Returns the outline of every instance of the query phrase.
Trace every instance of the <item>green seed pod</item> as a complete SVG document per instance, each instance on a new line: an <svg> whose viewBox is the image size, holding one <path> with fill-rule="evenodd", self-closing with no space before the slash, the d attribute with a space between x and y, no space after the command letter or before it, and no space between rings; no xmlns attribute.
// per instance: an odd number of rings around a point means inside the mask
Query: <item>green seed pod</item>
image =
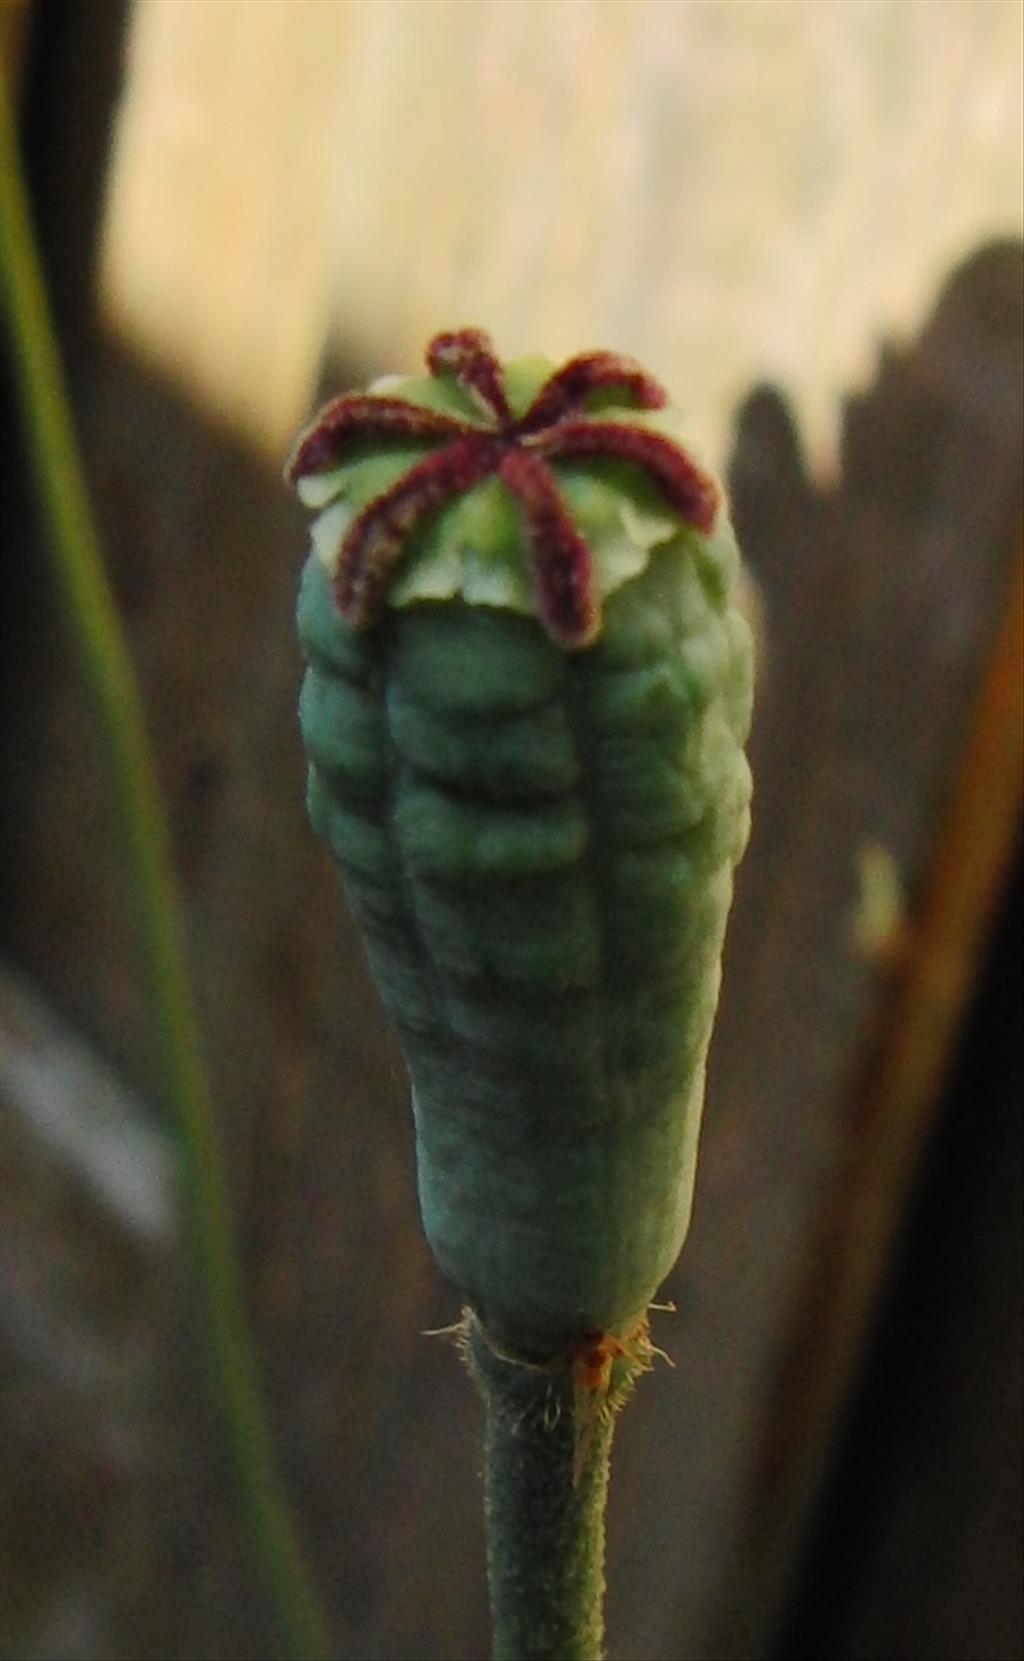
<svg viewBox="0 0 1024 1661"><path fill-rule="evenodd" d="M330 404L298 446L289 471L305 501L321 510L301 587L297 624L308 667L301 698L311 819L335 852L384 1003L399 1033L412 1080L422 1218L436 1258L498 1343L535 1355L568 1349L585 1337L634 1324L677 1258L688 1227L708 1049L734 868L748 837L750 780L742 749L751 713L752 654L749 631L733 600L739 560L718 489L681 448L659 387L630 361L593 353L555 373L543 362L498 367L484 336L467 330L432 343L429 378L392 383Z"/></svg>

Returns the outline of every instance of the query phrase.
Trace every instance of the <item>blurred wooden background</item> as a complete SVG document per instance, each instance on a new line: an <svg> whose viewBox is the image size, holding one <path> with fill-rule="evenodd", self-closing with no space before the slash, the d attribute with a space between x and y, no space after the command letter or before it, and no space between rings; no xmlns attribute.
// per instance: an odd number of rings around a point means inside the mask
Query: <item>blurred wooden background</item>
<svg viewBox="0 0 1024 1661"><path fill-rule="evenodd" d="M126 90L119 109L99 272L106 318L224 417L280 455L310 404L326 347L359 374L418 362L426 338L455 319L485 325L509 357L543 350L558 358L592 338L656 363L719 461L725 454L731 412L756 376L777 378L795 404L815 459L834 459L840 390L869 380L880 334L915 328L952 264L984 236L1020 230L1021 65L1024 13L1016 1L719 0L346 0L221 0L214 5L142 0L131 19Z"/></svg>
<svg viewBox="0 0 1024 1661"><path fill-rule="evenodd" d="M618 1660L1016 1661L1021 1651L1019 993L1021 409L1020 7L1009 4L456 4L34 4L3 11L5 52L19 46L26 155L110 563L158 745L275 1423L345 1657L445 1661L487 1653L475 1401L450 1351L420 1335L456 1312L419 1236L404 1080L324 852L304 825L291 610L305 527L275 476L279 451L316 391L412 361L435 324L471 318L493 328L505 352L611 344L636 351L673 384L731 478L738 525L764 601L766 649L754 748L758 827L738 888L692 1239L668 1290L680 1309L656 1334L678 1364L647 1379L620 1430L611 1533L610 1647ZM270 1657L274 1643L211 1413L174 1212L168 1141L146 1105L154 1093L106 779L37 540L5 402L12 579L5 623L4 1015L4 1654L15 1658Z"/></svg>

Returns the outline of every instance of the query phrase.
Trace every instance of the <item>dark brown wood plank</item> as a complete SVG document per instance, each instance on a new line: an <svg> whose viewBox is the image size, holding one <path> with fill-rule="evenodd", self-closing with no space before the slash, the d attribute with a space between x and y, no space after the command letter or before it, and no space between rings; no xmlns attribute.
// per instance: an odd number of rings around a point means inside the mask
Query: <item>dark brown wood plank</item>
<svg viewBox="0 0 1024 1661"><path fill-rule="evenodd" d="M1024 868L1018 860L1009 894L920 1172L891 1263L881 1317L875 1324L866 1372L810 1535L790 1619L771 1653L776 1661L856 1661L873 1656L895 1661L1017 1660L1024 1651L1024 1286L1024 1114L1024 1027L1021 1022Z"/></svg>
<svg viewBox="0 0 1024 1661"><path fill-rule="evenodd" d="M806 874L813 883L826 858L832 870L819 898L839 962L821 963L822 989L793 1004L783 1029L797 1048L820 1039L829 994L857 997L858 1043L850 1048L830 1102L791 1101L784 1138L806 1137L790 1147L789 1191L798 1205L797 1170L823 1134L831 1139L793 1265L792 1321L781 1298L773 1309L778 1348L762 1399L757 1448L740 1508L746 1521L708 1654L760 1655L792 1568L886 1269L887 1259L941 1090L1019 833L1021 801L1020 403L1012 365L1019 354L1019 253L992 248L951 284L916 353L884 367L879 386L847 415L843 478L833 505L832 532L842 565L824 576L839 597L823 650L836 653L821 685L826 799L804 799ZM892 849L908 884L909 914L896 940L857 970L841 899L859 845L869 839Z"/></svg>

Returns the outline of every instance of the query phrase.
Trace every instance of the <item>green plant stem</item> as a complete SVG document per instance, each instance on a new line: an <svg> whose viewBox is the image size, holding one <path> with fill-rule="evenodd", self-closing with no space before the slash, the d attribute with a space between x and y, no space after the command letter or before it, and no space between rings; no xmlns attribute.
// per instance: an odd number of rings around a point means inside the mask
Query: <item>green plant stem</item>
<svg viewBox="0 0 1024 1661"><path fill-rule="evenodd" d="M491 1345L477 1320L467 1317L467 1358L486 1405L484 1465L488 1568L494 1636L494 1661L599 1661L604 1653L605 1519L614 1418L647 1360L635 1357L618 1363L612 1389L591 1398L576 1385L570 1363L532 1366L500 1353Z"/></svg>
<svg viewBox="0 0 1024 1661"><path fill-rule="evenodd" d="M6 85L0 76L0 257L3 303L28 455L60 587L99 718L125 834L128 867L136 908L167 1102L178 1124L208 1344L236 1470L288 1656L296 1661L325 1661L330 1653L327 1624L308 1571L278 1467L261 1391L254 1346L245 1311L242 1271L188 973L183 922L177 898L169 841L138 686L102 563L99 542L74 437L68 401L33 234Z"/></svg>

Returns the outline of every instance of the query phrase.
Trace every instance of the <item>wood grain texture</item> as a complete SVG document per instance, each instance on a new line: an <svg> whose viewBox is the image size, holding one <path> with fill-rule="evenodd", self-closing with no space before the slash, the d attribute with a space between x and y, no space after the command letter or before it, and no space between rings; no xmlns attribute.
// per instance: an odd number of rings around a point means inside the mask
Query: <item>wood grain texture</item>
<svg viewBox="0 0 1024 1661"><path fill-rule="evenodd" d="M325 348L365 375L418 366L424 342L437 330L473 323L490 328L504 356L541 350L558 360L586 345L628 349L663 377L717 464L727 455L731 411L754 377L768 372L786 386L816 461L836 459L841 389L870 382L878 331L909 337L950 266L981 237L1021 230L1022 11L1015 1L831 0L824 6L769 0L724 5L677 0L510 4L505 0L352 0L332 6L301 0L221 0L214 6L143 0L136 6L127 94L121 113L102 264L104 304L115 328L277 456L310 406Z"/></svg>

